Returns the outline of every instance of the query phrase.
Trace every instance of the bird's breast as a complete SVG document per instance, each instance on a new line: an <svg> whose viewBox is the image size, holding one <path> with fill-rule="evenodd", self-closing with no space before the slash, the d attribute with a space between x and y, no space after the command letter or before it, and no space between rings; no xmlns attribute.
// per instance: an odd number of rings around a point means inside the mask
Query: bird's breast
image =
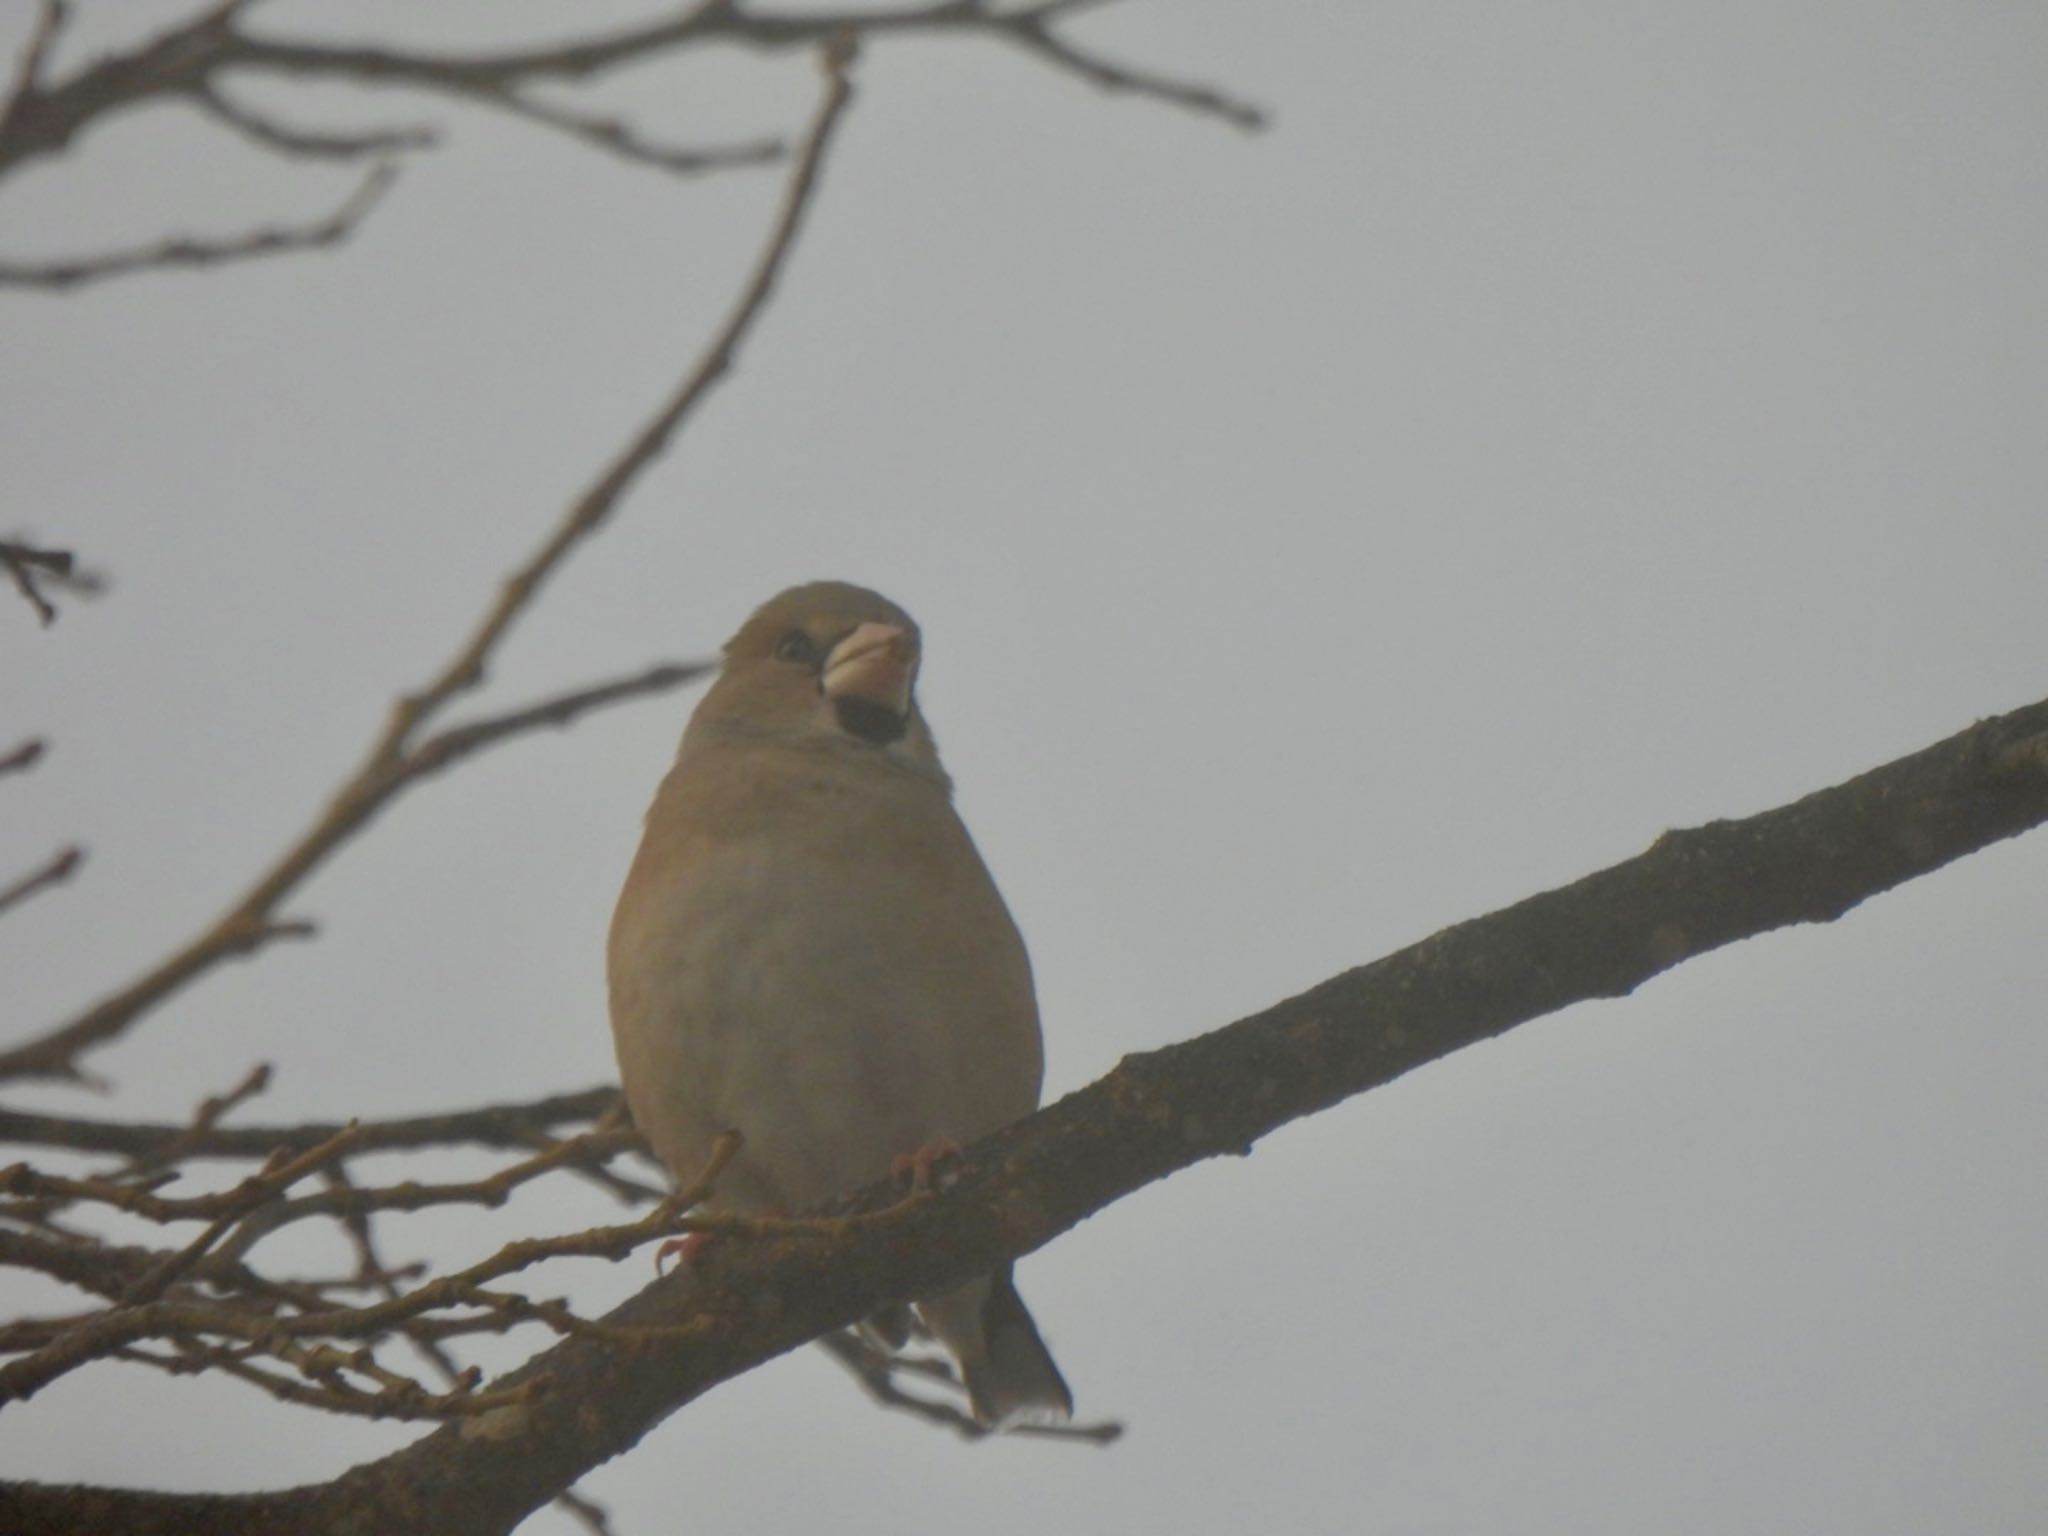
<svg viewBox="0 0 2048 1536"><path fill-rule="evenodd" d="M610 962L614 1020L622 1070L636 1119L672 1166L689 1167L716 1134L736 1127L749 1141L739 1174L764 1190L747 1203L802 1206L882 1174L892 1156L943 1136L965 1143L1035 1108L1042 1069L1028 959L1007 912L959 824L894 825L842 797L833 815L770 817L663 839L659 806L614 922ZM833 808L824 796L803 809Z"/></svg>

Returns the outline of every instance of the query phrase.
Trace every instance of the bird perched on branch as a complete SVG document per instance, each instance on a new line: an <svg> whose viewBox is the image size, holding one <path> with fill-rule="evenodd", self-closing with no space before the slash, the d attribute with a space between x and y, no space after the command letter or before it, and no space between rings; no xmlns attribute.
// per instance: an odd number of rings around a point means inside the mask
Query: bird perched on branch
<svg viewBox="0 0 2048 1536"><path fill-rule="evenodd" d="M985 1135L1037 1107L1043 1054L1029 963L1020 935L951 800L951 787L915 698L921 639L913 620L881 595L841 582L816 582L785 591L759 608L725 647L722 672L690 718L676 761L657 792L612 922L607 956L611 1015L624 1088L635 1121L680 1182L694 1176L723 1132L740 1131L743 1146L719 1179L713 1203L738 1212L797 1211L907 1165L926 1172L934 1154ZM1070 1394L1005 1269L916 1304L921 1321L956 1357L977 1419L989 1424L1070 1414Z"/></svg>

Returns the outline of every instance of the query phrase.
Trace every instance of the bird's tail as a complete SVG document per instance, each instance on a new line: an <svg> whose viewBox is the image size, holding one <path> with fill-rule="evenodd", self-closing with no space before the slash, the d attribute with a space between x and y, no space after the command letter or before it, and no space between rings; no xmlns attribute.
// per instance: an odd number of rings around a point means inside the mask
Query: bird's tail
<svg viewBox="0 0 2048 1536"><path fill-rule="evenodd" d="M1019 1421L1065 1420L1072 1415L1072 1396L1014 1285L1009 1266L984 1279L962 1287L918 1308L934 1332L958 1359L976 1420L997 1428Z"/></svg>

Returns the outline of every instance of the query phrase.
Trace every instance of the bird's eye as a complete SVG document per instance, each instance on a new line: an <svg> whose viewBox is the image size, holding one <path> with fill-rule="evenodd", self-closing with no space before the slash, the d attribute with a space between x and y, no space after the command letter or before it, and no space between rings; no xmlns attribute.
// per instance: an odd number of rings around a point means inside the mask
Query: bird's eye
<svg viewBox="0 0 2048 1536"><path fill-rule="evenodd" d="M806 664L814 664L818 658L817 645L804 630L793 630L784 636L776 645L774 654L777 659Z"/></svg>

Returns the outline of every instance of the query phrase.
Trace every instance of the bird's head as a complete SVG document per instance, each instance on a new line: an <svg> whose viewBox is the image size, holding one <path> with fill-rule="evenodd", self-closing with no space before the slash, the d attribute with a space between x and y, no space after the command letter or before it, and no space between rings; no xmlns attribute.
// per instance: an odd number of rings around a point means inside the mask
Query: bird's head
<svg viewBox="0 0 2048 1536"><path fill-rule="evenodd" d="M904 610L873 591L843 582L818 581L791 588L762 604L725 646L722 673L697 710L690 729L757 738L767 736L816 745L838 742L878 750L935 772L936 750L918 709L914 690L922 651L918 627Z"/></svg>

